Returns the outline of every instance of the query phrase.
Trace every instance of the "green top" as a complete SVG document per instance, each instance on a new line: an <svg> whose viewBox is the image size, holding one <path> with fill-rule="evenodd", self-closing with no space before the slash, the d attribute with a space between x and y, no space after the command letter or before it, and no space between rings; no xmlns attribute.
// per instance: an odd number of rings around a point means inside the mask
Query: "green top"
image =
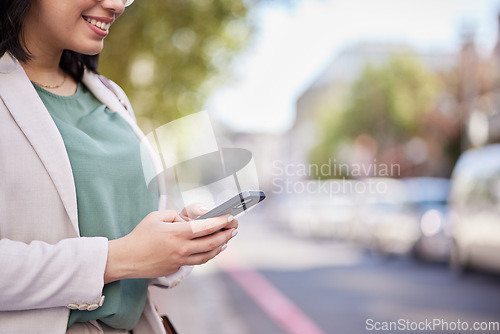
<svg viewBox="0 0 500 334"><path fill-rule="evenodd" d="M76 93L71 96L59 96L34 85L41 99L51 115L63 138L72 168L76 190L80 234L87 237L102 236L111 239L119 238L127 234L150 212L158 209L158 196L148 191L144 178L140 152L140 143L129 124L117 113L111 111L91 93L85 85L79 84ZM111 327L130 330L137 324L144 307L147 295L148 279L130 279L113 282L104 286L103 294L106 298L103 306L93 311L72 310L69 317L68 328L75 322L84 322L98 319Z"/></svg>

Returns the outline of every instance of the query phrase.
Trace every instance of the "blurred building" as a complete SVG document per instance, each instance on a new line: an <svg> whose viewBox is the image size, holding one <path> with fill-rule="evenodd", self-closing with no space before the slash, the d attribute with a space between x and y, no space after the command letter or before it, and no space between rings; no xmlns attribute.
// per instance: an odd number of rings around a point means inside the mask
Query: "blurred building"
<svg viewBox="0 0 500 334"><path fill-rule="evenodd" d="M220 147L227 147L242 148L251 151L256 168L260 189L270 196L271 192L273 179L276 173L276 161L282 162L285 157L283 155L285 144L282 137L278 134L247 132L235 132L225 126L221 123L216 123L215 125Z"/></svg>
<svg viewBox="0 0 500 334"><path fill-rule="evenodd" d="M500 16L499 14L497 43L488 57L481 56L477 50L474 28L464 26L461 31L462 46L456 54L435 52L418 54L419 59L427 69L438 76L443 83L443 88L433 107L423 120L424 127L420 136L405 143L396 143L385 155L401 164L403 171L401 176L448 176L460 153L471 147L500 142ZM406 44L372 43L358 43L347 48L338 55L325 70L300 97L297 102L296 117L295 123L287 135L288 157L292 164L308 164L309 153L320 137L322 129L318 119L318 113L330 112L340 105L342 98L367 65L378 67L387 63L395 56L415 55L415 51ZM425 159L418 162L419 150L424 153ZM385 152L379 152L378 158L383 157Z"/></svg>
<svg viewBox="0 0 500 334"><path fill-rule="evenodd" d="M387 63L395 56L415 55L415 51L409 46L405 44L373 43L360 43L347 48L338 55L327 68L302 95L297 102L296 121L288 134L290 147L290 160L296 163L308 163L308 152L315 144L318 139L316 135L321 131L316 120L318 112L322 112L322 105L336 105L351 85L360 75L364 68L368 65L378 67ZM420 55L421 62L432 71L439 74L450 72L456 66L458 55L434 52ZM442 108L450 108L454 103L443 95Z"/></svg>
<svg viewBox="0 0 500 334"><path fill-rule="evenodd" d="M489 57L483 58L477 51L473 29L461 29L462 46L458 53L429 52L418 55L423 65L442 79L444 88L431 111L425 116L422 136L394 149L390 154L402 154L409 150L414 150L413 157L418 160L418 151L425 147L426 155L425 162L396 160L405 168L401 176L435 176L448 177L456 158L467 148L500 141L500 15L499 18L499 38ZM415 55L415 50L403 43L388 43L366 42L353 45L339 53L297 101L295 123L286 134L248 133L234 133L231 129L223 128L219 131L227 141L225 146L246 148L253 153L262 188L270 193L273 188L273 180L287 166L291 166L290 171L309 164L309 154L322 132L318 122L318 113L325 112L324 104L335 107L368 63L376 68L386 63L394 56ZM308 178L298 173L291 173L285 176L292 181ZM327 108L328 113L334 108Z"/></svg>
<svg viewBox="0 0 500 334"><path fill-rule="evenodd" d="M462 50L464 62L462 64L465 73L466 67L474 70L463 74L464 90L464 112L465 120L466 146L480 146L491 143L496 143L500 142L500 14L498 18L497 41L489 57L485 59L481 59L475 50L475 45L473 36L469 36Z"/></svg>

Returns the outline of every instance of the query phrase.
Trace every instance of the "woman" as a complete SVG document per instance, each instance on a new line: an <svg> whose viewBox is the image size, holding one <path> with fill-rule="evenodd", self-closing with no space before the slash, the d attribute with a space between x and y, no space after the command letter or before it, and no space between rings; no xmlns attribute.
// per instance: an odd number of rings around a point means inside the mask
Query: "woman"
<svg viewBox="0 0 500 334"><path fill-rule="evenodd" d="M0 269L0 333L100 333L164 333L161 322L147 296L148 283L175 286L190 270L190 266L207 262L225 248L228 241L236 234L237 222L229 216L197 221L192 219L204 212L195 206L179 215L171 210L164 210L157 196L147 191L142 172L139 142L144 136L137 127L130 105L122 89L96 74L97 56L113 22L121 15L128 4L125 0L4 0L0 5Z"/></svg>

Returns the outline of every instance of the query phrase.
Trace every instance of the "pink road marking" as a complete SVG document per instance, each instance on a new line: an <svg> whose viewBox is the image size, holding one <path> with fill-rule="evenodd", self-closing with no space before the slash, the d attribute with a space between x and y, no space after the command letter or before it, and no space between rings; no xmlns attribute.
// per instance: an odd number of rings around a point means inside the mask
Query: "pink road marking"
<svg viewBox="0 0 500 334"><path fill-rule="evenodd" d="M267 314L276 323L288 334L325 334L325 332L316 325L304 312L282 293L270 282L256 270L252 269L249 265L244 263L242 259L238 256L233 248L231 251L217 257L217 262L235 281Z"/></svg>

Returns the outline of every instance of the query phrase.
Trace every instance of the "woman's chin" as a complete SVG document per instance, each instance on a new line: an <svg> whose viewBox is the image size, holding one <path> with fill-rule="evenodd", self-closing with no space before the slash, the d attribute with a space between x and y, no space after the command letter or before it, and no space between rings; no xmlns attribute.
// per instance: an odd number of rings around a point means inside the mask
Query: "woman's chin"
<svg viewBox="0 0 500 334"><path fill-rule="evenodd" d="M95 45L84 46L77 48L75 48L75 52L91 56L99 54L102 50L103 48L103 44L102 42L100 43L94 43Z"/></svg>

